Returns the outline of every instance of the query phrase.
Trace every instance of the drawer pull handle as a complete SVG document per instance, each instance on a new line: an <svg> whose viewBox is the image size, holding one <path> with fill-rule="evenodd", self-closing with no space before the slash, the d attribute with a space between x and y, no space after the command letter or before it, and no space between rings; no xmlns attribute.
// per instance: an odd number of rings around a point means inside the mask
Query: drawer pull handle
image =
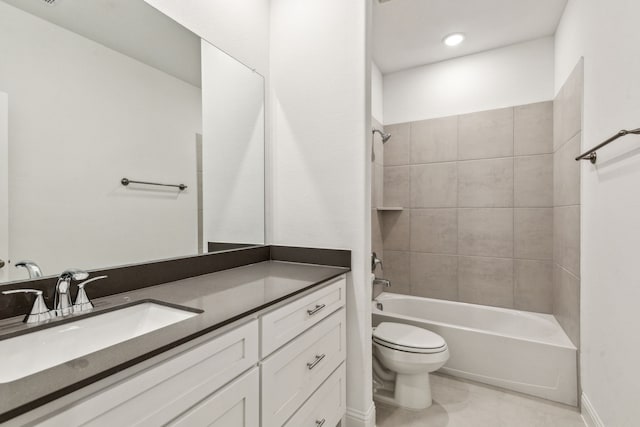
<svg viewBox="0 0 640 427"><path fill-rule="evenodd" d="M327 306L324 304L318 304L320 305L316 305L314 309L307 310L308 315L311 316L315 315L316 314L324 308Z"/></svg>
<svg viewBox="0 0 640 427"><path fill-rule="evenodd" d="M325 424L326 420L325 418L324 418L320 420L316 420L316 427L321 427Z"/></svg>
<svg viewBox="0 0 640 427"><path fill-rule="evenodd" d="M315 356L315 360L312 362L307 363L307 366L309 370L311 370L321 361L326 357L326 354L320 354L322 355L317 355Z"/></svg>

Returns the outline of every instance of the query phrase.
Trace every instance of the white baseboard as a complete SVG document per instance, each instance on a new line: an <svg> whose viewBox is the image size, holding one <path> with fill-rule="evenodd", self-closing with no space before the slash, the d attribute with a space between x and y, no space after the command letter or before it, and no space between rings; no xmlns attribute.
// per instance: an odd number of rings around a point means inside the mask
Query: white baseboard
<svg viewBox="0 0 640 427"><path fill-rule="evenodd" d="M585 423L589 427L606 427L602 421L591 403L586 395L582 392L581 401L581 411L582 417Z"/></svg>
<svg viewBox="0 0 640 427"><path fill-rule="evenodd" d="M364 412L350 408L347 408L347 413L345 418L345 422L343 427L375 427L375 406L372 401L370 408L365 412Z"/></svg>

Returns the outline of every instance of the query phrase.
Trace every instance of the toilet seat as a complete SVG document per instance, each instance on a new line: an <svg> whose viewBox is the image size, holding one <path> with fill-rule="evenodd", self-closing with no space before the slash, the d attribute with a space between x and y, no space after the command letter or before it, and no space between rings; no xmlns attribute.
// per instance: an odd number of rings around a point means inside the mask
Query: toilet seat
<svg viewBox="0 0 640 427"><path fill-rule="evenodd" d="M395 350L404 352L425 354L438 353L443 352L447 350L447 345L443 338L434 333L424 329L406 324L383 322L376 327L373 332L373 341L377 344Z"/></svg>

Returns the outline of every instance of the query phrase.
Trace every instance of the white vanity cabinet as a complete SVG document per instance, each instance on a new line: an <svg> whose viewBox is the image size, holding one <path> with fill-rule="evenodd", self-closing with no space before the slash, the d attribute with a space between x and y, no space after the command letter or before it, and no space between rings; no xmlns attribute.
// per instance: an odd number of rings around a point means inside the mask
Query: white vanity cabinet
<svg viewBox="0 0 640 427"><path fill-rule="evenodd" d="M318 290L264 314L226 333L213 338L64 407L31 421L27 425L56 426L169 426L192 427L204 426L233 427L317 426L334 427L345 414L345 366L346 347L345 290L346 280L344 275Z"/></svg>
<svg viewBox="0 0 640 427"><path fill-rule="evenodd" d="M189 427L198 426L221 427L250 427L259 425L259 368L256 367L238 379L198 404L169 424L173 427Z"/></svg>
<svg viewBox="0 0 640 427"><path fill-rule="evenodd" d="M197 404L258 363L258 321L251 322L213 339L89 396L57 413L51 414L36 422L35 425L63 427L76 426L154 426L165 425ZM258 415L256 403L254 410Z"/></svg>

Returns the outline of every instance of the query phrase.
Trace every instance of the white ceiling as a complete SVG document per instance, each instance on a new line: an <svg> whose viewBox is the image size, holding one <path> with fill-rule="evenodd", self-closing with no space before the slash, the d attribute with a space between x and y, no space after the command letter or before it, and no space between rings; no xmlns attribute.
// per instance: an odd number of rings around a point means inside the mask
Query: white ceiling
<svg viewBox="0 0 640 427"><path fill-rule="evenodd" d="M454 58L554 34L568 0L389 0L381 2L373 0L373 60L384 74L417 66ZM465 33L467 39L458 47L447 47L441 42L445 36L455 32Z"/></svg>
<svg viewBox="0 0 640 427"><path fill-rule="evenodd" d="M201 82L200 49L200 38L191 32L141 0L57 0L53 5L49 5L43 0L3 0L7 3L99 43L194 85L200 87Z"/></svg>

